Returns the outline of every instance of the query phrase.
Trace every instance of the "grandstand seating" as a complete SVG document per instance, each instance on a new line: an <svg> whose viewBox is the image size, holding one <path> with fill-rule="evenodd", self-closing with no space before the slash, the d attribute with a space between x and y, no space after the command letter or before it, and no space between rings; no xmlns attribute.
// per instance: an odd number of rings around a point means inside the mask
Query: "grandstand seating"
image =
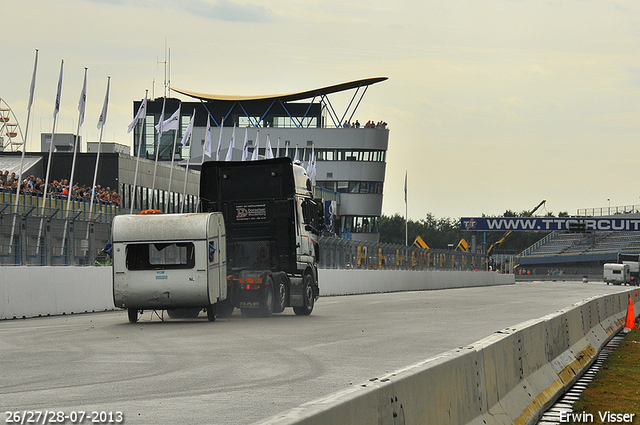
<svg viewBox="0 0 640 425"><path fill-rule="evenodd" d="M540 257L549 256L574 255L602 253L627 252L640 252L640 232L617 232L583 233L554 232L552 237L548 237L544 239L537 244L523 252L522 256Z"/></svg>

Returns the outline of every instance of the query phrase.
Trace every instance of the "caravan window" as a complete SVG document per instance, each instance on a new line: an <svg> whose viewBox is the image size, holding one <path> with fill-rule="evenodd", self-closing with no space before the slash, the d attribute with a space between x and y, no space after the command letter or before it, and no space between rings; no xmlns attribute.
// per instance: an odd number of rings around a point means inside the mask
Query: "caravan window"
<svg viewBox="0 0 640 425"><path fill-rule="evenodd" d="M145 270L168 269L187 269L195 267L194 243L190 242L170 242L168 243L151 243L129 244L126 249L126 264L128 270Z"/></svg>

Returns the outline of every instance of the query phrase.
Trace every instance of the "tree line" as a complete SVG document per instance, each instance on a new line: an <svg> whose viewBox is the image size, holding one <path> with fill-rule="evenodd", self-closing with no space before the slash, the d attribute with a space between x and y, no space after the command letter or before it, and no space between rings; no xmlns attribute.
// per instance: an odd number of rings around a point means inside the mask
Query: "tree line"
<svg viewBox="0 0 640 425"><path fill-rule="evenodd" d="M462 231L460 224L460 219L446 218L436 218L429 212L424 219L408 221L407 226L408 244L411 245L418 235L431 249L450 249L452 243L454 249L463 237L471 246L472 235L475 233L477 247L484 243L487 249L493 244L504 236L504 232L484 232ZM493 254L516 254L521 252L549 234L551 232L529 232L519 231L511 234L500 246L493 250ZM382 216L379 223L380 237L380 243L405 244L405 218L398 214L391 216ZM526 217L529 212L525 211L517 213L508 209L501 217ZM560 212L557 217L569 217L568 212ZM548 212L546 217L556 217L553 213Z"/></svg>

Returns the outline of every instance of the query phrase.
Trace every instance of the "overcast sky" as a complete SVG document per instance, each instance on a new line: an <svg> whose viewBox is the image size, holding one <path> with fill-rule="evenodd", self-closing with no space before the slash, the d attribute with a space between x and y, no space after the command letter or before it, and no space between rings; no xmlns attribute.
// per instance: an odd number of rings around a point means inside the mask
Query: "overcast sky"
<svg viewBox="0 0 640 425"><path fill-rule="evenodd" d="M413 0L382 1L250 0L4 0L2 26L4 34L0 70L0 97L13 108L24 130L35 48L40 52L28 150L39 150L39 133L51 131L56 87L61 60L65 60L63 89L57 131L75 133L84 66L88 68L87 111L82 133L84 140L98 140L97 122L105 94L107 76L111 76L111 96L103 140L132 145L132 135L125 132L133 116L133 101L142 99L146 90L158 97L163 94L165 44L171 51L171 85L177 88L215 94L254 95L306 90L362 78L385 76L390 79L370 87L356 115L360 122L386 120L390 129L383 214L404 213L403 177L408 173L408 216L416 221L431 212L437 218L504 214L505 210L527 211L546 198L546 212L575 214L578 208L640 205L640 165L637 155L640 139L640 4L636 1L559 0ZM352 93L332 100L337 108L345 109Z"/></svg>

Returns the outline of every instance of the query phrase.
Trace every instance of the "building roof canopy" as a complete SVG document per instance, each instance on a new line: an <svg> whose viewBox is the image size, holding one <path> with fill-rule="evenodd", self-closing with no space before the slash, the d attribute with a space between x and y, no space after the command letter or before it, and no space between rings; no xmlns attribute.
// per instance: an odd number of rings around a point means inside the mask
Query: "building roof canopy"
<svg viewBox="0 0 640 425"><path fill-rule="evenodd" d="M296 92L280 94L245 96L207 94L173 88L170 90L198 99L206 101L227 101L231 102L270 101L279 100L283 102L297 101L354 89L370 85L387 80L388 76L371 78L356 80L335 85L320 88L301 92Z"/></svg>

